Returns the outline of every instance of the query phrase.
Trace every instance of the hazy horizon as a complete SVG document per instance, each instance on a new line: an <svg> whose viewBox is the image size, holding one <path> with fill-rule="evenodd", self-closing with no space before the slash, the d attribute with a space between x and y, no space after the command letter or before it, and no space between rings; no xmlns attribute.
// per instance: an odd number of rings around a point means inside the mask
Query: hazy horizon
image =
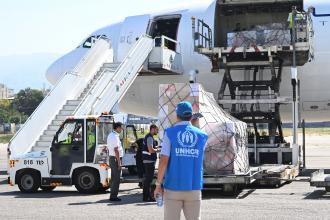
<svg viewBox="0 0 330 220"><path fill-rule="evenodd" d="M50 83L46 80L45 74L47 69L51 63L61 56L61 54L49 53L35 53L31 54L21 54L5 56L0 56L0 83L5 84L9 89L14 89L15 93L22 89L29 87L35 89L41 89L46 88L46 89L51 87Z"/></svg>

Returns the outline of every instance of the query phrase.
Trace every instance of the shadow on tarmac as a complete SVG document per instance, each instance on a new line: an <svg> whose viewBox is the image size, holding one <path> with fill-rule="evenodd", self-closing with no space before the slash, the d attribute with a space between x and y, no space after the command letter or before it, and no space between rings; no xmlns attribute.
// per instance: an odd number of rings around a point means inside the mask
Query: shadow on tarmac
<svg viewBox="0 0 330 220"><path fill-rule="evenodd" d="M316 190L311 193L306 194L305 200L330 200L330 195L329 191L328 193L324 190Z"/></svg>
<svg viewBox="0 0 330 220"><path fill-rule="evenodd" d="M35 193L23 193L19 191L1 192L0 191L0 196L9 196L17 198L39 198L43 199L48 198L53 198L70 197L75 196L84 197L93 196L96 194L86 194L80 193L77 191L61 191L59 187L59 190L55 190L51 192L45 192L41 190ZM119 193L128 192L138 189L136 188L131 188L133 189L121 190L120 189ZM95 193L98 194L103 194L107 196L108 197L109 191L104 191L106 192ZM142 199L142 195L141 193L141 197Z"/></svg>
<svg viewBox="0 0 330 220"><path fill-rule="evenodd" d="M135 204L137 206L141 206L156 205L156 202L144 202L142 201L143 197L142 191L139 193L129 194L119 195L119 198L123 200L119 202L114 202L107 200L109 206L116 205L120 205Z"/></svg>
<svg viewBox="0 0 330 220"><path fill-rule="evenodd" d="M216 199L243 199L247 197L255 191L255 189L246 189L240 190L240 189L235 192L231 193L226 193L221 190L210 190L206 189L202 191L202 198L203 200Z"/></svg>
<svg viewBox="0 0 330 220"><path fill-rule="evenodd" d="M42 199L57 198L65 197L80 196L91 196L87 194L82 194L77 191L57 191L55 190L51 192L44 192L40 190L41 191L39 191L35 193L23 193L19 191L3 192L0 193L0 196L8 196L16 198L38 198Z"/></svg>
<svg viewBox="0 0 330 220"><path fill-rule="evenodd" d="M124 195L119 194L118 198L123 199L119 202L114 202L109 200L109 196L108 195L106 199L104 199L94 202L76 203L70 203L67 205L78 206L82 205L99 204L107 204L110 206L126 205L130 204L134 204L137 206L143 206L152 205L156 205L156 203L154 202L143 202L142 199L142 193L134 193L132 194L122 194Z"/></svg>

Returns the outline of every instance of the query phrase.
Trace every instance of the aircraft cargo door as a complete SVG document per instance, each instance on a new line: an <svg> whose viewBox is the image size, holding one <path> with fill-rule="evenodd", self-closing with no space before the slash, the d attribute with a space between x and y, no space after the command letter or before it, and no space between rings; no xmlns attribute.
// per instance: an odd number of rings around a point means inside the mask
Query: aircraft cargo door
<svg viewBox="0 0 330 220"><path fill-rule="evenodd" d="M137 16L127 17L124 21L121 29L119 42L118 53L118 61L122 61L125 57L132 46L138 39L142 34L146 34L150 18L150 15L141 15Z"/></svg>

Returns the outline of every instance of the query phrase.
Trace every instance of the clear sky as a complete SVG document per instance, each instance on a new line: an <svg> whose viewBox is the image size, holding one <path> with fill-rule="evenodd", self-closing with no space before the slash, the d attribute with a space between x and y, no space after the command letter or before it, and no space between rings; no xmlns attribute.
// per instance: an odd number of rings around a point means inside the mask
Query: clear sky
<svg viewBox="0 0 330 220"><path fill-rule="evenodd" d="M209 2L213 0L0 0L0 26L1 30L0 41L0 56L4 56L20 54L43 53L50 53L63 54L73 49L89 34L97 29L119 20L127 16L162 10L182 5L193 4L199 2ZM325 2L330 0L305 0L305 2Z"/></svg>
<svg viewBox="0 0 330 220"><path fill-rule="evenodd" d="M0 0L0 26L1 30L0 41L0 56L5 56L19 54L44 53L45 52L50 53L63 54L74 48L89 34L95 30L113 22L118 21L126 16L146 13L174 7L178 5L200 2L210 0Z"/></svg>

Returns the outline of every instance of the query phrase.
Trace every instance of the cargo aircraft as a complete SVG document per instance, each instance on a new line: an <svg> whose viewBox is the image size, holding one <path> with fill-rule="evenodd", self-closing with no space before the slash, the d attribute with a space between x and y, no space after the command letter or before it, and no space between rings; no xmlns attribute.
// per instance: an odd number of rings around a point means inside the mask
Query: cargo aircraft
<svg viewBox="0 0 330 220"><path fill-rule="evenodd" d="M286 1L264 0L249 0L245 1L231 0L216 0L211 2L162 12L126 17L120 22L111 24L95 31L85 38L76 48L53 63L48 69L46 75L47 79L53 84L66 72L73 68L100 36L105 36L110 39L114 52L114 62L121 62L133 44L143 33L155 38L161 34L178 42L168 46L182 55L183 75L140 74L119 104L121 111L146 116L157 116L158 96L158 84L177 82L187 82L188 74L199 72L196 76L196 82L201 83L207 91L212 93L217 98L224 72L223 69L216 73L211 72L212 63L209 58L196 52L194 46L194 41L192 31L192 17L202 20L209 26L214 40L211 45L216 47L221 45L226 37L223 30L233 30L238 22L242 29L258 24L265 24L276 21L286 22L292 6L297 6L298 11L310 12L313 22L313 56L308 63L298 67L298 77L300 81L300 104L301 118L314 122L329 121L330 117L330 92L329 88L330 72L328 66L330 58L330 45L328 41L330 34L330 2L321 0L290 0ZM280 92L282 96L290 96L292 92L290 81L291 76L290 67L283 68ZM290 121L292 114L291 105L281 106L281 116L283 121ZM221 5L232 5L235 9L235 4L239 5L242 1L244 6L237 7L234 11ZM229 19L225 17L230 16L235 19Z"/></svg>

